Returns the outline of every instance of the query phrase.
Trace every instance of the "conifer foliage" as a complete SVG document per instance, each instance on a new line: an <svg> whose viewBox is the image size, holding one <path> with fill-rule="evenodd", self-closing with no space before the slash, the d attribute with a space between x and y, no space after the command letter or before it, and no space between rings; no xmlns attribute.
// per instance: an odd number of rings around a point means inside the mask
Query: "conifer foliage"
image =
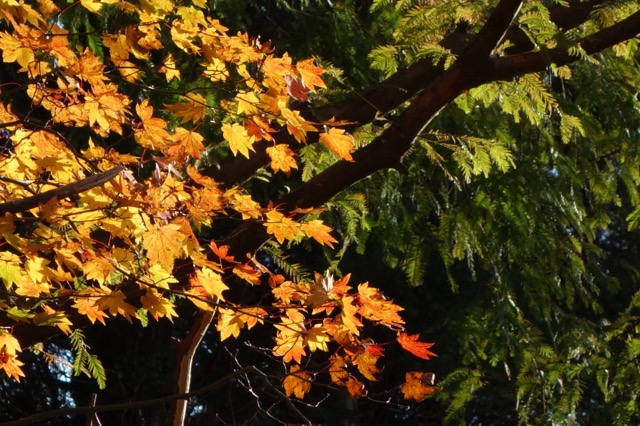
<svg viewBox="0 0 640 426"><path fill-rule="evenodd" d="M455 266L466 260L473 271L506 272L499 264L505 258L522 260L540 248L503 239L489 240L477 230L487 224L523 239L522 218L535 210L521 211L512 199L498 199L499 177L516 171L531 145L516 142L508 133L525 135L541 128L559 142L546 150L549 157L594 130L585 113L555 93L551 81L570 81L581 65L620 63L634 85L640 81L633 66L640 16L636 2L479 0L466 2L373 1L368 10L386 41L368 54L372 69L380 72L381 82L353 96L331 88L344 86L339 70L312 58L294 59L253 35L231 32L215 17L213 2L82 0L76 2L0 0L0 137L0 279L0 366L7 381L25 378L24 351L46 355L41 342L55 334L67 334L73 354L72 373L90 375L103 388L110 377L85 340L82 327L108 327L115 317L144 325L175 320L196 311L189 333L177 345L177 394L189 393L194 353L211 325L221 346L259 328L272 337L269 347L246 344L284 366L282 373L260 371L259 366L239 365L228 379L240 381L244 374L261 375L289 404L298 421L311 422L294 405L304 403L318 386L343 392L353 399L365 398L385 368L385 351L401 352L429 362L447 342L427 342L407 323L401 306L382 293L376 282L356 282L337 266L353 240L362 252L377 235L357 183L384 170L438 170L441 184L453 191L473 188L476 217L439 213L436 232L410 232L398 225L396 239L407 246L406 256L396 264L413 284L420 284L429 270L425 240L436 236L449 283L456 288ZM585 247L607 230L607 219L585 223L581 207L560 195L548 204L573 204L558 214L556 234L567 240L547 242L558 262L569 266L555 277L572 291L555 295L545 275L523 269L522 279L537 278L550 305L535 313L533 322L557 321L558 312L547 311L557 298L579 298L597 292L588 277L590 253ZM561 364L561 349L545 346L536 326L526 321L506 274L494 283L514 309L505 313L514 334L518 326L530 347L520 354L518 401L536 397L535 357L550 365ZM460 366L441 385L465 389L436 396L449 404L448 420L457 419L482 383L481 372ZM404 371L391 387L408 404L416 404L440 391L427 362L419 362L425 369ZM367 199L380 220L378 229L393 228L385 187L371 179L376 191ZM629 227L638 224L637 172L613 165L609 176L621 171L630 198ZM329 258L329 272L289 261L288 252L303 247ZM584 179L595 200L584 209L617 202L598 180L606 175L593 171ZM443 117L469 117L482 124L432 126L445 106L456 111ZM175 398L174 424L184 424L188 404L184 396ZM581 398L578 382L561 399L571 413ZM506 218L501 225L479 217L501 209ZM568 174L566 163L546 168L547 174ZM526 423L535 410L520 410L520 420ZM415 204L432 207L442 195ZM561 392L544 381L541 392ZM608 338L627 336L623 325ZM493 134L484 126L496 119ZM604 393L610 385L597 377ZM490 360L507 364L506 355ZM613 56L598 56L611 47Z"/></svg>

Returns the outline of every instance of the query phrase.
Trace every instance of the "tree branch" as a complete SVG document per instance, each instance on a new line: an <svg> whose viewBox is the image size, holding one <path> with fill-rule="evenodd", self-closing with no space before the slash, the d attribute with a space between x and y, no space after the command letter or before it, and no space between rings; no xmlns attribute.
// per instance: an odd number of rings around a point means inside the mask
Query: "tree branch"
<svg viewBox="0 0 640 426"><path fill-rule="evenodd" d="M339 121L346 121L354 124L344 127L347 131L351 132L362 125L373 121L377 115L385 115L415 96L445 71L442 64L433 65L431 58L425 58L396 73L375 86L353 96L346 100L314 108L306 107L301 110L301 115L309 121L326 120L332 117ZM229 188L248 179L261 167L270 161L265 149L272 145L269 141L262 141L254 144L255 151L248 159L243 156L228 156L216 167L202 172ZM568 7L557 5L550 7L550 18L559 28L566 31L576 27L585 22L594 8L603 3L603 0L593 0L586 2L570 0ZM442 40L440 45L458 56L469 46L469 36L464 28L458 28ZM528 40L517 27L511 26L506 33L508 37L513 38L516 45L509 50L513 53L519 53L530 50L531 45L523 46ZM502 2L496 8L493 19L499 24L505 22L512 8L523 2ZM285 126L275 136L276 141L298 148L302 146L288 133ZM499 31L502 27L498 25L495 29L484 27L487 34L493 30L500 36ZM496 45L499 41L494 37L486 43ZM317 136L312 135L308 143L317 142Z"/></svg>
<svg viewBox="0 0 640 426"><path fill-rule="evenodd" d="M123 166L119 166L102 173L93 175L73 183L26 198L0 204L0 215L7 213L16 213L26 211L44 204L54 198L60 200L81 193L106 182L116 176L126 168Z"/></svg>
<svg viewBox="0 0 640 426"><path fill-rule="evenodd" d="M105 412L120 411L153 406L172 402L176 400L187 400L191 397L204 394L211 392L236 379L250 372L252 372L261 376L264 374L252 366L249 366L230 374L215 382L192 392L180 393L159 398L135 402L81 407L65 408L53 410L32 415L19 420L1 423L0 426L22 426L37 423L67 415L84 415Z"/></svg>
<svg viewBox="0 0 640 426"><path fill-rule="evenodd" d="M189 333L177 346L177 378L176 383L178 394L188 394L190 388L192 373L192 366L195 353L211 323L217 310L213 311L199 311ZM173 422L173 426L181 426L185 424L188 404L188 398L178 398L174 407Z"/></svg>
<svg viewBox="0 0 640 426"><path fill-rule="evenodd" d="M519 75L543 71L552 64L559 66L565 65L580 60L579 56L573 54L566 48L557 47L545 52L530 52L502 57L494 58L490 73L482 79L486 82L490 79L497 80L510 80ZM636 12L625 19L582 39L579 44L587 55L593 55L624 41L631 39L640 34L640 12Z"/></svg>

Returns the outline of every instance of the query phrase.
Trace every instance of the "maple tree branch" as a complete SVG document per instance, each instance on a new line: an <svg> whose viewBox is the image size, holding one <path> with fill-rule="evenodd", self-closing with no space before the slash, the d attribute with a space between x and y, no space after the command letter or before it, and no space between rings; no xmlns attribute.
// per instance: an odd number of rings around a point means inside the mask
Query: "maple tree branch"
<svg viewBox="0 0 640 426"><path fill-rule="evenodd" d="M346 100L317 107L308 106L300 110L301 115L309 121L326 120L334 117L336 121L351 122L343 128L350 132L361 126L374 120L377 115L384 116L418 94L427 87L444 72L443 63L433 64L432 58L425 58L396 73L374 86L354 95ZM260 168L270 161L265 149L273 144L263 140L253 145L255 152L248 158L241 156L230 156L224 159L217 165L202 172L229 188L248 179ZM493 49L505 33L507 38L516 39L515 44L509 51L520 54L523 50L522 44L530 42L520 29L512 25L503 32L505 22L511 22L510 15L515 15L514 7L519 8L522 2L504 1L497 6L492 15L496 24L495 28L483 26L488 45L494 44ZM603 0L595 0L584 2L577 0L570 0L568 6L555 5L549 8L551 21L563 30L570 30L585 22L594 8L603 3ZM444 38L439 44L454 54L460 54L466 50L470 43L466 29L459 27ZM274 137L277 143L290 145L298 148L302 147L288 132L285 125ZM308 143L318 142L318 135L310 135ZM532 46L524 46L524 51L529 51ZM489 39L493 31L496 35Z"/></svg>
<svg viewBox="0 0 640 426"><path fill-rule="evenodd" d="M80 407L74 407L57 409L35 414L18 420L0 423L1 426L23 426L41 422L63 416L72 415L84 415L105 412L122 411L137 408L141 408L164 404L172 402L176 400L187 400L191 397L208 393L213 391L232 381L236 380L248 373L253 373L263 377L264 373L260 371L254 366L249 366L243 368L228 375L215 382L193 391L184 393L178 393L164 397L134 402L104 405L99 405Z"/></svg>
<svg viewBox="0 0 640 426"><path fill-rule="evenodd" d="M493 59L490 77L497 80L510 80L517 76L542 71L552 64L559 66L565 65L580 60L579 56L572 54L568 48L557 47L544 52L530 52ZM640 34L640 12L636 12L627 18L582 39L579 44L587 55L593 55L624 41L631 39Z"/></svg>
<svg viewBox="0 0 640 426"><path fill-rule="evenodd" d="M104 183L116 176L126 168L120 165L105 172L93 175L70 184L29 197L0 204L0 215L7 213L17 213L26 211L44 204L54 198L60 200L81 193Z"/></svg>
<svg viewBox="0 0 640 426"><path fill-rule="evenodd" d="M177 346L176 352L177 356L177 378L176 383L178 394L185 394L189 392L191 383L193 361L195 353L201 342L206 332L210 326L217 311L217 308L212 311L199 311L196 316L189 333ZM181 426L185 424L188 404L188 399L182 398L178 398L173 409L173 426Z"/></svg>
<svg viewBox="0 0 640 426"><path fill-rule="evenodd" d="M542 53L528 53L482 60L493 43L497 43L506 29L504 25L509 18L508 10L513 14L517 13L517 2L504 1L500 3L506 9L497 11L501 18L492 22L499 27L479 32L493 41L477 41L476 45L480 47L480 53L468 49L469 57L462 58L421 92L391 125L373 141L353 154L353 162L340 160L296 189L277 203L286 213L298 208L317 207L327 202L335 195L362 179L382 169L397 167L405 153L410 149L415 139L439 112L463 91L499 79L511 79L517 76L546 69L549 65ZM636 35L640 28L640 11L624 20L585 38L581 45L588 54L593 54ZM264 227L258 223L244 223L223 239L222 244L229 245L235 255L254 251L269 238ZM552 50L552 55L560 65L578 61L579 57L570 55L567 49Z"/></svg>

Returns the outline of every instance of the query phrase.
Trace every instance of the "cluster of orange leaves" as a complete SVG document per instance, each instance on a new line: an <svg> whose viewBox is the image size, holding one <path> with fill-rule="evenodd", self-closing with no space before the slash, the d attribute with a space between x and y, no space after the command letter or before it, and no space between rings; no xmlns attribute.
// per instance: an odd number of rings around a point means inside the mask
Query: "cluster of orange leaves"
<svg viewBox="0 0 640 426"><path fill-rule="evenodd" d="M239 335L240 329L268 321L276 324L276 342L273 353L292 365L283 383L287 394L302 398L309 388L312 374L299 367L307 351L330 351L329 343L335 343L328 370L333 383L346 387L353 397L364 395L364 386L347 369L354 366L366 379L375 380L382 348L359 336L365 322L386 326L396 332L398 344L426 360L432 355L427 344L403 333L399 307L364 283L352 294L347 286L348 277L335 281L329 276L320 277L313 283L295 283L273 274L252 260L238 261L227 255L227 248L201 242L196 233L204 226L212 226L216 218L232 214L263 223L267 232L280 243L308 238L332 247L331 229L313 214L298 222L271 205L263 208L238 186L224 191L216 181L201 174L195 164L210 143L227 144L232 154L249 156L256 141L267 140L273 144L267 151L273 171L287 173L298 167L295 151L275 140L276 128L285 128L299 143L306 143L308 132L320 132L319 140L339 158L351 161L353 138L333 123L310 123L291 107L292 100L308 101L308 94L325 87L320 70L311 59L294 63L289 56L274 56L269 48L242 34L228 35L226 27L204 14L205 1L175 3L165 0L140 2L81 0L62 12L51 0L39 0L32 5L22 0L0 0L0 18L10 30L0 31L0 48L3 62L17 65L28 81L23 89L36 108L51 115L46 124L33 124L0 102L0 122L10 133L11 147L0 152L0 203L20 200L123 164L131 168L105 184L86 191L71 199L53 199L31 211L0 216L0 274L7 296L0 301L0 309L10 321L57 327L67 334L72 331L71 311L103 324L108 317L121 316L130 321L144 317L173 319L176 297L186 298L203 310L218 309L218 329L222 339ZM168 82L182 78L176 54L194 58L191 72L212 86L232 82L235 92L215 105L208 103L206 89L182 93L177 102L154 107L149 99L132 99L121 91L121 84L145 84L146 73L162 73ZM111 7L135 22L100 37L105 57L74 44L56 17L74 7L98 14ZM253 285L259 285L267 273L275 301L269 309L238 306L225 299L223 274L230 272ZM17 356L22 349L7 327L0 329L0 369L17 380L24 374ZM151 152L154 173L138 174L143 157L118 152L105 141L114 135L134 140L143 152ZM222 141L206 143L200 127L214 115L224 117L220 126ZM88 128L92 135L79 151L66 138L63 129ZM194 270L186 284L178 281L174 269L177 260L188 261ZM148 70L148 59L154 50L163 56L162 65ZM174 51L163 46L162 37L170 37ZM137 288L138 301L127 295Z"/></svg>

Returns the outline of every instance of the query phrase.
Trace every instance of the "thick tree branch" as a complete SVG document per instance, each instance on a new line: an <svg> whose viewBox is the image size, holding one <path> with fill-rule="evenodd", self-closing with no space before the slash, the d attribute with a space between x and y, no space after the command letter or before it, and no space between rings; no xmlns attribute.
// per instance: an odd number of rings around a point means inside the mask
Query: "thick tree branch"
<svg viewBox="0 0 640 426"><path fill-rule="evenodd" d="M391 126L370 144L353 154L354 162L339 161L282 199L279 204L284 212L299 208L316 207L322 205L332 197L358 181L380 170L396 166L418 136L443 107L455 99L462 91L496 80L513 78L517 76L546 69L550 65L542 53L532 53L482 60L483 54L491 45L478 41L484 52L469 51L469 58L462 58L424 90L416 98ZM640 30L640 11L621 22L585 38L581 44L586 53L593 54L635 36ZM260 223L244 223L226 238L222 243L230 245L234 253L241 254L255 250L269 237ZM561 65L577 61L579 57L570 55L567 49L553 49L551 53L552 62ZM486 31L495 42L499 42L500 32L504 27Z"/></svg>
<svg viewBox="0 0 640 426"><path fill-rule="evenodd" d="M581 59L578 55L572 54L569 49L557 47L545 52L530 52L492 59L493 64L490 73L482 80L509 80L521 75L543 71L553 64L559 66L566 65ZM593 55L624 41L634 38L640 33L640 12L636 12L625 19L611 26L584 38L579 44L587 55Z"/></svg>
<svg viewBox="0 0 640 426"><path fill-rule="evenodd" d="M104 183L116 176L125 169L124 166L119 166L102 173L90 176L79 181L23 199L0 204L0 215L7 213L16 213L26 211L44 204L54 198L60 200L81 193Z"/></svg>
<svg viewBox="0 0 640 426"><path fill-rule="evenodd" d="M355 95L346 100L314 108L302 108L301 115L311 121L332 119L354 123L344 129L351 131L362 125L373 121L377 115L385 115L415 96L444 72L443 64L433 65L431 58L425 58L398 72L373 87ZM210 169L204 173L227 187L238 184L248 179L260 168L270 162L265 149L272 145L269 141L262 141L254 145L255 151L248 159L242 156L228 157L221 162L218 167ZM603 3L603 0L594 0L586 2L571 0L568 7L556 5L550 8L550 18L559 28L565 31L576 27L585 22L594 8ZM458 55L465 51L469 44L469 35L465 33L466 29L459 28L441 41L441 46ZM515 46L509 52L518 53L529 50L532 46L521 30L512 25L506 36L514 40ZM284 143L298 148L302 146L287 132L286 128L282 128L275 137L277 143ZM496 8L496 12L507 13L503 15L508 19L509 9L522 2L503 2ZM497 25L495 29L484 26L485 32L496 31L497 36L502 37ZM502 15L494 13L496 22L506 22ZM311 135L309 143L317 142L317 136ZM498 40L489 41L489 37L486 42L490 45Z"/></svg>

